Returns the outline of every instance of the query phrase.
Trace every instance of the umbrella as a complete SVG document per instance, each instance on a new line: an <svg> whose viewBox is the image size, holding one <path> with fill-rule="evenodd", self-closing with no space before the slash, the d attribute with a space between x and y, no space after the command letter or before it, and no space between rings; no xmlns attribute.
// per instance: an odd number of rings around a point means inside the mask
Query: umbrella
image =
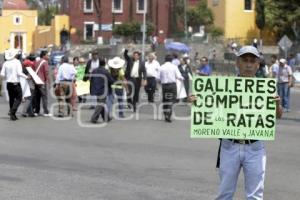
<svg viewBox="0 0 300 200"><path fill-rule="evenodd" d="M169 42L171 43L167 43L165 46L166 50L171 51L177 51L186 53L190 51L190 49L186 44L178 42Z"/></svg>

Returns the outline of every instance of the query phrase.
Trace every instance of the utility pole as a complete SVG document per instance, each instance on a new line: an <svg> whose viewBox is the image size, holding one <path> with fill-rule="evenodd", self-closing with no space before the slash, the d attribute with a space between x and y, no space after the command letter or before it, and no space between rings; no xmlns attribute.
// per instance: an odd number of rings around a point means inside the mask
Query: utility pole
<svg viewBox="0 0 300 200"><path fill-rule="evenodd" d="M184 27L185 31L184 29L185 34L185 38L187 42L188 37L188 33L187 18L187 0L183 0L184 2Z"/></svg>
<svg viewBox="0 0 300 200"><path fill-rule="evenodd" d="M142 58L144 61L145 55L145 48L146 32L146 28L147 30L146 25L146 21L147 5L147 1L149 0L145 0L144 5L143 21L143 26L142 30L143 28L142 32L143 31L142 46Z"/></svg>
<svg viewBox="0 0 300 200"><path fill-rule="evenodd" d="M98 24L97 22L98 28L98 37L102 36L101 35L102 21L102 9L101 0L94 0L94 4L96 12L98 19Z"/></svg>

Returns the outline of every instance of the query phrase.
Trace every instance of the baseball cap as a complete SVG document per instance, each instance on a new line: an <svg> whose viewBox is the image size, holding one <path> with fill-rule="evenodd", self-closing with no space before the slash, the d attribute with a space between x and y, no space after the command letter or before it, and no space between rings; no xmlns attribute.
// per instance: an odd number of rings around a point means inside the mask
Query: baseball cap
<svg viewBox="0 0 300 200"><path fill-rule="evenodd" d="M286 63L286 59L282 58L279 60L280 63L285 64Z"/></svg>
<svg viewBox="0 0 300 200"><path fill-rule="evenodd" d="M252 46L243 46L239 51L237 56L239 57L245 54L252 54L257 57L259 58L260 57L260 53L258 52L257 48L256 48Z"/></svg>

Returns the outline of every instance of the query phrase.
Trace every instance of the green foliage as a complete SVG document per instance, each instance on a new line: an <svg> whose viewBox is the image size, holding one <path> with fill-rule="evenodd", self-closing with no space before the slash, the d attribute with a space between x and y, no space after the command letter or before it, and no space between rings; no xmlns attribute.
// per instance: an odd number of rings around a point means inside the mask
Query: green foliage
<svg viewBox="0 0 300 200"><path fill-rule="evenodd" d="M203 0L198 3L196 7L190 8L187 12L187 21L189 26L194 27L198 27L202 25L207 26L209 26L213 24L214 18L212 10L208 8L207 3L207 2Z"/></svg>
<svg viewBox="0 0 300 200"><path fill-rule="evenodd" d="M178 24L183 24L184 22L184 1L186 0L169 0L170 5L173 5L171 6L170 7L170 11L169 9L170 15L170 20L171 20L169 25L170 27L170 31L173 33L178 32Z"/></svg>
<svg viewBox="0 0 300 200"><path fill-rule="evenodd" d="M264 28L265 24L265 5L264 0L256 0L256 24L258 28L258 29L262 30Z"/></svg>
<svg viewBox="0 0 300 200"><path fill-rule="evenodd" d="M116 25L113 29L113 34L121 36L128 37L135 39L141 36L142 32L141 31L141 23L139 22L129 22L124 24ZM154 25L150 23L147 23L147 35L151 35L154 31Z"/></svg>
<svg viewBox="0 0 300 200"><path fill-rule="evenodd" d="M213 39L215 40L224 35L224 32L222 28L214 26L210 26L208 30L208 31L210 34L212 38Z"/></svg>
<svg viewBox="0 0 300 200"><path fill-rule="evenodd" d="M53 3L50 1L42 0L26 0L29 6L33 9L37 9L38 11L38 24L41 25L50 25L51 23L51 21L55 15L59 13L59 7L57 3Z"/></svg>
<svg viewBox="0 0 300 200"><path fill-rule="evenodd" d="M300 40L300 1L298 0L265 0L265 9L266 25L270 28L277 34L278 38L278 39L282 36L286 34L291 38L294 39Z"/></svg>

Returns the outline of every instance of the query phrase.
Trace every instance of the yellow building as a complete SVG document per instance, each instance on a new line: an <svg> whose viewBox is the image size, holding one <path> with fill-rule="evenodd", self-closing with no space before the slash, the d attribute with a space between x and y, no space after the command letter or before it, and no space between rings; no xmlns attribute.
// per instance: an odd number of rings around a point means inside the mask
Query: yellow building
<svg viewBox="0 0 300 200"><path fill-rule="evenodd" d="M51 26L38 26L38 14L37 10L30 10L25 0L4 0L3 3L2 16L0 16L0 53L3 53L5 49L13 48L17 48L22 49L23 52L27 54L33 52L39 48L47 46L51 44L53 45L60 46L61 42L62 35L68 34L69 26L69 17L64 15L60 16L55 16L52 21Z"/></svg>
<svg viewBox="0 0 300 200"><path fill-rule="evenodd" d="M36 28L33 36L34 40L33 49L37 50L36 49L44 47L50 45L48 44L52 44L56 46L60 46L62 42L63 37L69 37L69 28L70 30L69 23L69 17L65 15L57 15L52 19L51 24L51 26L37 26Z"/></svg>
<svg viewBox="0 0 300 200"><path fill-rule="evenodd" d="M25 53L32 51L32 42L33 44L32 37L34 32L37 25L38 15L36 10L29 10L28 6L21 1L8 1L4 0L3 5L2 15L0 18L0 24L1 28L0 35L0 53L4 52L5 49L12 48L21 48Z"/></svg>
<svg viewBox="0 0 300 200"><path fill-rule="evenodd" d="M229 39L238 40L243 43L251 42L255 38L259 38L259 31L256 26L255 19L256 15L255 8L255 0L208 0L208 7L212 9L215 19L215 25L222 28L224 31L224 35L225 39ZM263 31L262 39L264 40L264 43L272 43L274 40L274 38L269 31Z"/></svg>

